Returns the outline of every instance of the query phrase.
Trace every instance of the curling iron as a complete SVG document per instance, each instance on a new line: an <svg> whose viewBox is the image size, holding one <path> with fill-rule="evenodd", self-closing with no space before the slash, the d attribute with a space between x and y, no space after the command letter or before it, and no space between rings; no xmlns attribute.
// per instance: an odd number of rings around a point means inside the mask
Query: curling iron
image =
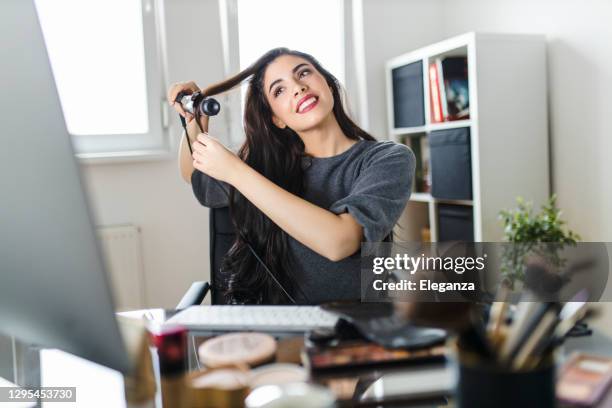
<svg viewBox="0 0 612 408"><path fill-rule="evenodd" d="M182 105L184 110L194 116L199 127L202 132L207 132L208 128L208 118L211 116L216 116L220 110L220 104L216 99L209 97L204 97L200 91L189 94L180 91L174 101ZM186 135L187 135L186 122L185 118L181 115L179 115L181 123ZM194 153L188 137L187 138L187 144L192 155ZM200 117L205 118L203 127L199 120Z"/></svg>
<svg viewBox="0 0 612 408"><path fill-rule="evenodd" d="M180 103L185 111L190 113L195 116L201 115L214 116L218 114L220 110L220 105L218 101L210 97L206 98L199 92L188 94L182 92L177 95L177 97L174 101Z"/></svg>

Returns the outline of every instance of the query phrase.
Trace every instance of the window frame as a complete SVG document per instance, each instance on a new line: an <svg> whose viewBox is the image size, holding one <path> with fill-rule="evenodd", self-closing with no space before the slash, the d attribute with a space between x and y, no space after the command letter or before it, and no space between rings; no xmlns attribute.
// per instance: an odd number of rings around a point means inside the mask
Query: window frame
<svg viewBox="0 0 612 408"><path fill-rule="evenodd" d="M171 152L173 147L169 132L168 105L165 99L165 90L167 82L166 48L163 0L140 0L143 32L143 43L148 121L148 129L147 133L125 134L115 134L71 135L76 157L82 162L89 163L100 163L124 161L168 159L172 157ZM118 98L117 103L124 103L129 110L129 95Z"/></svg>

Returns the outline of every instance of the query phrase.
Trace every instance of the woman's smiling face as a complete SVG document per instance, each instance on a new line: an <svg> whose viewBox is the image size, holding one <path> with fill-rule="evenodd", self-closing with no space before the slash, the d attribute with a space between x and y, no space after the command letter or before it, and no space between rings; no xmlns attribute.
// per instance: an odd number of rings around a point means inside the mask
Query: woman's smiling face
<svg viewBox="0 0 612 408"><path fill-rule="evenodd" d="M273 121L276 126L282 128L287 126L297 132L306 131L315 127L321 123L331 114L334 104L332 92L323 75L306 59L292 55L282 55L269 64L265 72L263 80L263 91L270 106L273 114Z"/></svg>

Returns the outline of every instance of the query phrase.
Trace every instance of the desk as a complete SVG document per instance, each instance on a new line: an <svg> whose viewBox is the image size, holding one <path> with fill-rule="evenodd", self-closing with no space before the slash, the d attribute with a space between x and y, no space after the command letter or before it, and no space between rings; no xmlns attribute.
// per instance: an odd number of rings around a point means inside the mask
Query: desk
<svg viewBox="0 0 612 408"><path fill-rule="evenodd" d="M40 350L34 347L22 346L23 354L31 354L26 360L28 365L23 373L22 379L26 379L27 383L17 382L23 385L64 386L77 386L77 403L47 403L48 408L102 407L139 408L128 406L123 398L123 379L120 373L63 352L55 350ZM596 331L589 337L568 339L563 349L563 356L578 350L595 354L612 356L612 339ZM301 337L289 337L280 339L278 361L297 362L297 357L303 341ZM362 375L354 377L353 386L357 384L360 378L370 381L385 375L401 372L395 369L383 371L373 370ZM430 401L426 406L421 402L418 406L424 407L449 406L443 401ZM407 401L395 400L393 405L379 403L375 406L385 407L390 406L408 406ZM607 397L598 407L612 407L612 392ZM196 335L192 340L196 346L200 341ZM38 359L41 366L37 367L32 362ZM38 356L32 359L31 355ZM349 389L351 384L347 383Z"/></svg>

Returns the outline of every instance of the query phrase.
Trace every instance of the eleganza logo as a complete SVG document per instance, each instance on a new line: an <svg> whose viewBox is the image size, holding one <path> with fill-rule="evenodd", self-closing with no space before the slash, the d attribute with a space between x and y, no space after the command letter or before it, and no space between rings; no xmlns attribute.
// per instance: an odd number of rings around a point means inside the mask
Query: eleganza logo
<svg viewBox="0 0 612 408"><path fill-rule="evenodd" d="M612 300L612 293L604 292L610 274L609 261L612 245L607 243L579 243L575 245L563 245L547 243L478 243L466 242L416 243L366 243L362 244L361 273L361 283L362 301L455 302L459 301L478 302L492 300L500 285L509 286L516 294L516 299L531 301L569 301L580 290L586 290L591 302Z"/></svg>

